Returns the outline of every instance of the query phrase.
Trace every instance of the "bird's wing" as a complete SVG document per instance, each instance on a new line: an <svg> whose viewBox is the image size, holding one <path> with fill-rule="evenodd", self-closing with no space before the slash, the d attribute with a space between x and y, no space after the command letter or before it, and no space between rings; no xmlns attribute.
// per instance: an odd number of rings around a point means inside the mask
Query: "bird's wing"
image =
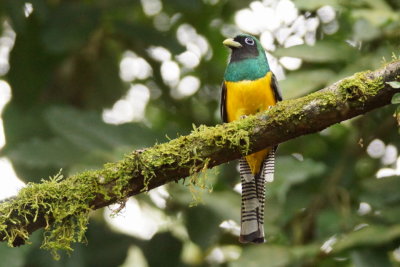
<svg viewBox="0 0 400 267"><path fill-rule="evenodd" d="M283 100L280 88L279 87L277 80L274 74L272 73L271 83L271 87L273 90L275 97L276 101L279 102L277 101L281 101Z"/></svg>
<svg viewBox="0 0 400 267"><path fill-rule="evenodd" d="M226 86L224 81L222 84L221 92L220 103L220 109L221 117L223 122L228 122L228 120L226 108Z"/></svg>

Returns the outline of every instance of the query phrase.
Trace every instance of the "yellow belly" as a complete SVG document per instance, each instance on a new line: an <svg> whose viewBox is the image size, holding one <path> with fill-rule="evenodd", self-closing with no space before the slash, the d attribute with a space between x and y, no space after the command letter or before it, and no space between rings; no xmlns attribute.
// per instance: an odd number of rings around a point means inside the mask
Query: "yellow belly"
<svg viewBox="0 0 400 267"><path fill-rule="evenodd" d="M254 81L249 81L231 82L225 81L226 89L226 109L228 122L240 119L243 115L250 115L268 109L268 107L276 104L275 96L272 88L271 87L271 72L268 72L266 76ZM258 152L246 156L246 160L248 163L253 174L257 174L260 170L261 164L269 150L270 149L265 149Z"/></svg>

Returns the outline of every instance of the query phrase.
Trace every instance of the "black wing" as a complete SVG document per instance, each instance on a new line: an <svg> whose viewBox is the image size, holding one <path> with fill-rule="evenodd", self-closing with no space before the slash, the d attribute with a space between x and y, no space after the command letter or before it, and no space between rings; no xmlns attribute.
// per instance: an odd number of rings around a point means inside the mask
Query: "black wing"
<svg viewBox="0 0 400 267"><path fill-rule="evenodd" d="M279 88L277 80L274 74L272 72L271 85L271 86L273 90L275 97L276 101L281 101L283 100L280 88Z"/></svg>
<svg viewBox="0 0 400 267"><path fill-rule="evenodd" d="M226 86L224 81L222 84L221 92L220 103L220 109L221 117L223 122L228 122L227 114L226 109Z"/></svg>
<svg viewBox="0 0 400 267"><path fill-rule="evenodd" d="M276 102L281 101L283 100L280 88L279 87L277 80L274 74L272 72L271 85L271 86L273 90L275 96ZM277 144L274 148L274 152L278 151L277 150L278 146Z"/></svg>

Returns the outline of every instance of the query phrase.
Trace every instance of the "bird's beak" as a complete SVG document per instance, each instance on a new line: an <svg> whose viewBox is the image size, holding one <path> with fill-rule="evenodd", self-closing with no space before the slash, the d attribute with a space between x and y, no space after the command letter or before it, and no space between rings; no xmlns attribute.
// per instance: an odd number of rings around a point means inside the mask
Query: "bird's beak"
<svg viewBox="0 0 400 267"><path fill-rule="evenodd" d="M243 46L238 42L235 41L231 38L229 38L225 40L224 39L223 44L226 46L230 48L239 48Z"/></svg>

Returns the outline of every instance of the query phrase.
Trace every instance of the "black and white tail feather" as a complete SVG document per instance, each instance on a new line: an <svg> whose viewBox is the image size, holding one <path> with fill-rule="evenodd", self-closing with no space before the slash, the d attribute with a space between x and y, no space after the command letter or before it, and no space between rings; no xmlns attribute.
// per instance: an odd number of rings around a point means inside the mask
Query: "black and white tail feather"
<svg viewBox="0 0 400 267"><path fill-rule="evenodd" d="M239 165L242 188L241 217L241 229L239 241L243 243L261 243L265 242L264 237L264 216L265 194L265 182L272 182L274 177L275 149L277 148L272 148L263 162L261 169L258 174L253 175L245 158L241 158L239 161Z"/></svg>

